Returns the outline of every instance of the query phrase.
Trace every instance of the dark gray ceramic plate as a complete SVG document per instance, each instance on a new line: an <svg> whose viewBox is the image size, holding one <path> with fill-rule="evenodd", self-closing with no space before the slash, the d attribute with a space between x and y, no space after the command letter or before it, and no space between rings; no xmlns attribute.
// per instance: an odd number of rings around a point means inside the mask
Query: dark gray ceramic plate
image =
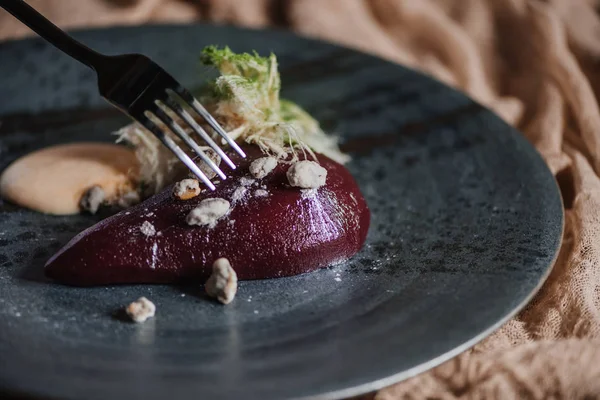
<svg viewBox="0 0 600 400"><path fill-rule="evenodd" d="M43 278L44 260L79 231L95 222L92 217L48 217L0 202L0 387L8 393L67 399L221 399L337 398L366 392L419 373L463 351L496 329L527 302L548 274L560 242L563 221L560 194L541 158L519 133L463 95L413 71L360 53L283 33L197 25L80 31L76 36L97 49L111 53L134 51L150 55L188 86L203 82L197 66L198 51L206 44L228 44L235 50L274 51L280 58L285 96L305 106L329 130L341 135L354 160L348 166L360 184L372 211L372 223L366 247L348 264L297 277L241 283L236 301L225 308L202 297L200 287L128 286L85 289L60 286ZM51 144L80 140L112 140L108 133L127 122L96 95L91 73L39 40L0 44L0 170L20 155ZM114 311L143 294L158 306L157 318L139 326L122 321Z"/></svg>

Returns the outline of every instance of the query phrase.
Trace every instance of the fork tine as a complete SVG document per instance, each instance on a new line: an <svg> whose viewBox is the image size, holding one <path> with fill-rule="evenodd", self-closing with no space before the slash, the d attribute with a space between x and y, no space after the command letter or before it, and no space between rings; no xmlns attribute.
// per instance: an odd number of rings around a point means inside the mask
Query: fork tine
<svg viewBox="0 0 600 400"><path fill-rule="evenodd" d="M188 90L180 86L175 89L176 93L196 111L199 115L203 117L206 121L238 154L244 158L247 157L243 150L239 147L235 141L231 139L223 129L207 110L196 100Z"/></svg>
<svg viewBox="0 0 600 400"><path fill-rule="evenodd" d="M168 148L177 156L177 158L183 162L209 189L214 191L216 189L214 185L184 151L168 136L145 115L137 120L152 133Z"/></svg>
<svg viewBox="0 0 600 400"><path fill-rule="evenodd" d="M224 180L226 179L226 175L222 171L189 136L179 124L174 121L171 117L167 115L165 111L157 103L157 107L154 113L159 120L169 127L172 132L180 138L201 157L204 162L208 164L210 168L214 171Z"/></svg>
<svg viewBox="0 0 600 400"><path fill-rule="evenodd" d="M236 168L235 164L231 160L206 132L193 118L190 114L186 111L171 97L167 97L164 101L165 104L181 118L210 146L232 169Z"/></svg>

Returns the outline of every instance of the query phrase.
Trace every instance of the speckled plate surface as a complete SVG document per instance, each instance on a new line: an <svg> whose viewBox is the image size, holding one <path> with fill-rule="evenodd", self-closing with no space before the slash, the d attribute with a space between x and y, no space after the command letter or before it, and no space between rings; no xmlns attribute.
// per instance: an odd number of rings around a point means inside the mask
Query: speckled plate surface
<svg viewBox="0 0 600 400"><path fill-rule="evenodd" d="M559 247L563 223L561 200L555 182L539 156L520 134L463 95L411 70L353 51L275 31L248 31L231 28L198 25L127 28L80 32L75 35L94 48L111 53L138 51L154 58L187 86L203 82L197 63L199 50L206 44L228 44L235 50L273 51L279 56L285 97L296 100L320 120L327 130L340 134L354 159L348 166L360 184L373 213L367 246L348 264L292 278L241 283L235 302L225 308L204 298L200 287L122 286L85 289L60 286L44 278L42 268L47 258L79 231L94 223L97 217L48 217L0 202L0 383L1 393L65 399L224 399L339 398L372 390L424 371L463 351L493 331L525 304L547 276ZM112 140L109 133L127 121L97 97L92 73L39 40L0 44L0 171L20 155L48 145L79 140ZM143 294L156 302L157 317L140 326L123 321L115 311Z"/></svg>

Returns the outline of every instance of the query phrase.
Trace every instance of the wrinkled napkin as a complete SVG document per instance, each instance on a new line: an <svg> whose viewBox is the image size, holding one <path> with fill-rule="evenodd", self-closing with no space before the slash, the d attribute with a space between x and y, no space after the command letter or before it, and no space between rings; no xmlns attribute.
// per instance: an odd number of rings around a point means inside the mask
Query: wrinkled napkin
<svg viewBox="0 0 600 400"><path fill-rule="evenodd" d="M464 92L492 109L506 121L520 129L538 149L557 178L564 200L566 223L562 247L555 268L537 296L521 313L480 344L441 366L408 380L384 389L373 395L377 399L499 399L600 398L600 110L598 106L600 45L600 19L596 11L599 0L223 0L201 1L161 0L29 0L32 4L63 28L204 20L254 27L274 25L286 27L300 34L329 40L416 68ZM31 33L26 28L5 13L0 13L0 38L17 38Z"/></svg>

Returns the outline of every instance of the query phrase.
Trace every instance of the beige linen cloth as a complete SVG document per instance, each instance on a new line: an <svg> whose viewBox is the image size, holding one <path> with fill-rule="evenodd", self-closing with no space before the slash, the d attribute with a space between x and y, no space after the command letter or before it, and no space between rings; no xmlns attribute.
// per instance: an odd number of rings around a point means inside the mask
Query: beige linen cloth
<svg viewBox="0 0 600 400"><path fill-rule="evenodd" d="M595 9L600 6L600 0L225 0L199 1L165 0L29 0L32 4L64 28L164 22L187 22L199 19L255 27L272 25L285 26L301 34L329 40L417 68L463 91L494 110L509 123L519 128L541 153L559 182L565 203L566 223L563 244L555 268L539 294L519 315L473 349L430 371L375 393L376 399L567 399L600 398L600 114L597 95L600 91L600 19ZM12 38L27 35L29 31L3 12L0 16L0 38Z"/></svg>

